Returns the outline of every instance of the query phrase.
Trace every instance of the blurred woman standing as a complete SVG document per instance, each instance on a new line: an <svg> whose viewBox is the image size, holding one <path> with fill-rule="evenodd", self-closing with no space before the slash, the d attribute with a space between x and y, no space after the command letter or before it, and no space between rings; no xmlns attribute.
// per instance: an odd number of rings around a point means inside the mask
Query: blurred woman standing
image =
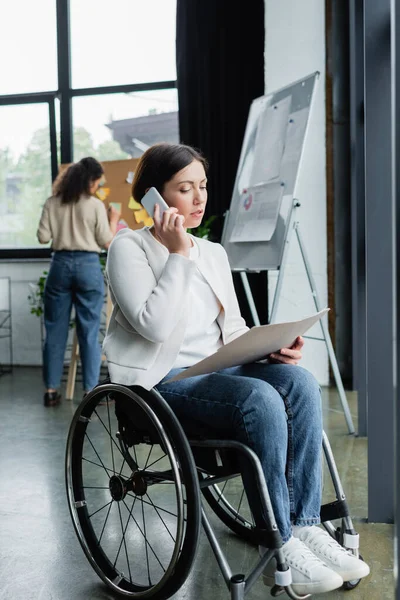
<svg viewBox="0 0 400 600"><path fill-rule="evenodd" d="M120 213L113 207L106 211L104 204L94 196L104 176L103 168L95 158L86 157L68 167L54 182L52 195L44 205L37 233L38 241L44 245L52 240L52 259L44 290L44 311L45 341L43 351L43 372L45 387L44 406L56 406L61 400L60 387L72 305L75 309L76 330L79 344L83 378L83 388L86 393L98 383L101 363L100 345L98 340L101 312L104 300L104 281L99 258L102 248L108 248L117 230Z"/></svg>

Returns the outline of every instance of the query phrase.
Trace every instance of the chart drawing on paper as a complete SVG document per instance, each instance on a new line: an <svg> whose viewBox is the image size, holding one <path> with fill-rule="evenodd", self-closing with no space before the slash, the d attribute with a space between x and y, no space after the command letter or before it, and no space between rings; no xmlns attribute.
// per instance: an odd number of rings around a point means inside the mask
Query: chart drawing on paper
<svg viewBox="0 0 400 600"><path fill-rule="evenodd" d="M231 242L264 241L269 241L274 233L279 213L280 205L282 199L284 186L279 182L274 182L251 187L247 190L243 190L240 200L239 210L237 212L236 221L230 238Z"/></svg>

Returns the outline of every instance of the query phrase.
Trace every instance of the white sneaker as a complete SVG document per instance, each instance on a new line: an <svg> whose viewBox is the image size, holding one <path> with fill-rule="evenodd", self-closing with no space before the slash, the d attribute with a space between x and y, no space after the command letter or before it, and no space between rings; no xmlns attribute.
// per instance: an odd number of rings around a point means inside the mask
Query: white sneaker
<svg viewBox="0 0 400 600"><path fill-rule="evenodd" d="M295 527L293 533L296 538L300 540L319 558L331 569L340 575L344 581L356 580L364 577L368 575L370 571L369 566L363 561L344 548L325 531L321 528L316 526L308 526L306 527Z"/></svg>
<svg viewBox="0 0 400 600"><path fill-rule="evenodd" d="M282 546L282 551L287 564L291 567L293 592L301 595L327 592L338 588L343 585L343 580L341 576L329 568L308 549L306 545L298 539L293 537ZM264 583L270 587L275 585L274 575L276 568L276 560L274 557L268 564L263 575Z"/></svg>

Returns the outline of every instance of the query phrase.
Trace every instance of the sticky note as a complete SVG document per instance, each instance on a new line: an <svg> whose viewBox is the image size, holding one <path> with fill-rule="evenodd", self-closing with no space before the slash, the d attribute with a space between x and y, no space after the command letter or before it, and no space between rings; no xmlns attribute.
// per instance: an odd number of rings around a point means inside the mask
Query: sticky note
<svg viewBox="0 0 400 600"><path fill-rule="evenodd" d="M143 210L143 206L141 204L134 200L135 199L131 196L129 200L128 208L136 211L141 210Z"/></svg>
<svg viewBox="0 0 400 600"><path fill-rule="evenodd" d="M110 188L102 187L101 187L96 191L96 195L100 200L104 201L108 196L110 192Z"/></svg>
<svg viewBox="0 0 400 600"><path fill-rule="evenodd" d="M153 224L153 220L152 218L148 216L147 211L143 208L140 210L135 210L134 212L134 216L136 223L140 223L143 222L145 226L152 226Z"/></svg>
<svg viewBox="0 0 400 600"><path fill-rule="evenodd" d="M121 229L128 228L128 225L124 219L121 219L118 223L117 227L117 231L120 231Z"/></svg>

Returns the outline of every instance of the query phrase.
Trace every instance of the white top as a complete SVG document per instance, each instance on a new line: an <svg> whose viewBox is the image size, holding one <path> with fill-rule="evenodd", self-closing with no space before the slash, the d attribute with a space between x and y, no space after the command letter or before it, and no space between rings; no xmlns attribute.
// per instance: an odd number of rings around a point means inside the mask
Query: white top
<svg viewBox="0 0 400 600"><path fill-rule="evenodd" d="M222 306L217 318L217 323L222 333L222 344L228 343L248 330L241 315L233 284L229 262L224 248L219 244L195 238L200 251L199 256L195 261L178 254L171 253L153 237L147 227L138 230L124 229L118 232L111 243L108 253L106 271L109 284L113 308L103 345L112 382L127 385L137 385L149 389L158 383L172 368L181 349L187 328L191 283L198 268Z"/></svg>
<svg viewBox="0 0 400 600"><path fill-rule="evenodd" d="M189 297L189 304L187 324L183 340L179 354L172 368L180 368L192 366L217 351L222 345L221 330L217 322L217 318L222 308L221 304L207 281L201 273L197 267L190 282ZM194 244L190 250L190 259L196 262L200 254L198 245L191 235Z"/></svg>

